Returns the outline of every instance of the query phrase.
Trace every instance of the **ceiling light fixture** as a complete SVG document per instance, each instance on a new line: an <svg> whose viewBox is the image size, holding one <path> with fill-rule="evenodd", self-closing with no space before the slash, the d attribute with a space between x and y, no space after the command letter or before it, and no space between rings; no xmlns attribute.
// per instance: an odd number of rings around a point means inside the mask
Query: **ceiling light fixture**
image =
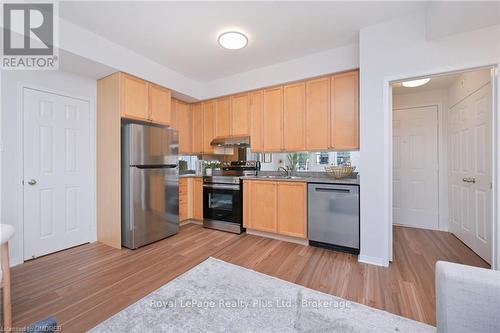
<svg viewBox="0 0 500 333"><path fill-rule="evenodd" d="M402 86L407 87L416 87L421 86L427 84L430 80L430 78L423 78L425 79L420 79L408 81L402 82Z"/></svg>
<svg viewBox="0 0 500 333"><path fill-rule="evenodd" d="M235 50L237 50L243 48L247 45L248 41L247 37L242 33L234 31L229 31L221 34L218 38L218 42L220 46L226 49Z"/></svg>

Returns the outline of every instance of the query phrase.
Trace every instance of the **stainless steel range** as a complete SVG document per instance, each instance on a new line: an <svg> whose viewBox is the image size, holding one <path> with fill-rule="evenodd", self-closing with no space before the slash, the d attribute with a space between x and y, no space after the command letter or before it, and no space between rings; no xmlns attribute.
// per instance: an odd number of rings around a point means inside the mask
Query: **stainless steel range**
<svg viewBox="0 0 500 333"><path fill-rule="evenodd" d="M203 223L204 227L241 234L244 230L243 225L243 213L242 182L239 178L243 176L255 175L260 167L259 161L232 161L230 162L222 162L222 175L218 176L203 177L203 203L204 219Z"/></svg>

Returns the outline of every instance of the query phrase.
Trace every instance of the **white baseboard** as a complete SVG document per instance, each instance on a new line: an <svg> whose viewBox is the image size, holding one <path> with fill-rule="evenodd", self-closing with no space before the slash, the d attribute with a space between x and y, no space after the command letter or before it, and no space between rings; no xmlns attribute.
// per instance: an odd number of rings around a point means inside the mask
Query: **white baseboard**
<svg viewBox="0 0 500 333"><path fill-rule="evenodd" d="M358 257L358 262L374 265L378 266L387 267L389 266L389 262L388 261L383 259L383 258L369 256L363 255L360 254Z"/></svg>

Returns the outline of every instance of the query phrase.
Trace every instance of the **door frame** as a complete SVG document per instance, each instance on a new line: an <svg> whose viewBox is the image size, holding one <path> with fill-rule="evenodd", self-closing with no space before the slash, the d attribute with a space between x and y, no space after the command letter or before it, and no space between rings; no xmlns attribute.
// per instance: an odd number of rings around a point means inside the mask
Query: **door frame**
<svg viewBox="0 0 500 333"><path fill-rule="evenodd" d="M497 152L500 147L498 141L500 128L498 104L498 96L500 96L500 86L498 83L498 75L500 64L500 59L493 59L488 61L460 66L455 66L440 68L436 68L431 70L412 72L384 77L383 92L384 107L383 108L385 127L384 136L385 148L383 159L388 162L384 164L385 170L386 190L383 194L386 204L385 210L386 220L386 231L388 235L388 241L387 245L388 261L393 262L393 219L392 215L393 193L392 187L393 173L392 167L393 155L392 151L393 147L392 142L393 131L392 126L392 113L393 107L392 84L396 82L422 77L451 74L483 69L492 69L491 83L492 95L492 145L491 149L492 163L492 215L493 219L492 234L492 258L491 269L500 270L500 248L498 242L500 238L500 220L498 209L500 206L500 197L498 194L498 181L500 174L499 166L500 164L500 154Z"/></svg>
<svg viewBox="0 0 500 333"><path fill-rule="evenodd" d="M17 87L18 109L18 138L20 155L16 164L23 170L20 174L19 184L22 194L22 199L18 207L21 218L19 230L16 230L21 241L18 246L21 254L21 263L24 262L24 245L25 241L24 228L25 224L24 207L24 186L23 182L25 177L24 174L24 120L25 116L24 107L24 90L29 89L79 100L89 103L89 107L90 127L89 126L90 146L91 185L91 191L90 195L91 209L91 214L90 229L88 235L88 242L93 242L97 240L96 227L96 139L96 103L94 99L87 96L80 96L62 91L45 87L30 83L19 82Z"/></svg>
<svg viewBox="0 0 500 333"><path fill-rule="evenodd" d="M438 179L437 183L438 193L438 228L434 230L448 231L448 215L445 209L449 209L447 205L443 205L444 200L448 199L448 189L442 186L447 185L447 181L445 177L447 174L447 165L448 159L445 153L447 148L446 140L442 140L443 135L448 134L445 130L446 116L444 112L442 102L429 102L431 103L413 104L409 104L392 109L393 111L428 107L437 107L437 145L438 149L437 153L438 163ZM391 181L391 189L392 187L392 179Z"/></svg>

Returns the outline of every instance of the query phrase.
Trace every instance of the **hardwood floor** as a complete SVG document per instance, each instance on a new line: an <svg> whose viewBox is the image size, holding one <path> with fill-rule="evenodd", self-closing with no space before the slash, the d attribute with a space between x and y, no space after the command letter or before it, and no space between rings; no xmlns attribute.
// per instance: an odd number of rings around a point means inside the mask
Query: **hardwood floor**
<svg viewBox="0 0 500 333"><path fill-rule="evenodd" d="M181 226L179 234L134 251L125 249L119 250L97 243L84 245L27 262L12 269L14 327L22 327L51 315L55 315L65 332L79 332L87 330L133 303L204 260L210 256L308 287L434 325L435 319L434 265L437 260L445 260L483 267L490 267L450 233L399 227L394 228L394 262L387 268L358 263L356 256L249 235L241 236L207 229L195 224Z"/></svg>

